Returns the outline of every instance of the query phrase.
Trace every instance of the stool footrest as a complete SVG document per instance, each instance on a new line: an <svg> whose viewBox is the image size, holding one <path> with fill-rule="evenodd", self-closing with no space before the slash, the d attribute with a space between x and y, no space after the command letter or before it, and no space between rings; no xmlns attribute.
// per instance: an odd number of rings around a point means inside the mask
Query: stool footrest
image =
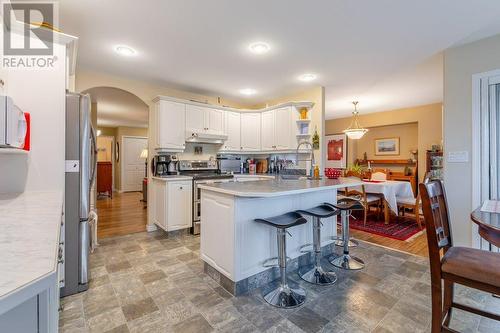
<svg viewBox="0 0 500 333"><path fill-rule="evenodd" d="M302 253L309 253L314 251L312 247L313 246L313 244L311 243L307 243L309 244L306 244L300 247L299 250ZM311 247L310 249L305 250L305 248L308 248L306 247Z"/></svg>
<svg viewBox="0 0 500 333"><path fill-rule="evenodd" d="M272 257L274 258L270 258L264 261L263 266L264 267L279 267L279 258L277 257ZM292 259L291 258L287 256L286 259L287 263L288 262Z"/></svg>

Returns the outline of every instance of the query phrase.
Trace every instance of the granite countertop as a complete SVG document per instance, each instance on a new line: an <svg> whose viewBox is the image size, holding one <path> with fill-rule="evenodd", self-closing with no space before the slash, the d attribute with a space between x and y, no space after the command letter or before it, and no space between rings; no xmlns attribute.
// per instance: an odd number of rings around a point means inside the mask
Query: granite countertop
<svg viewBox="0 0 500 333"><path fill-rule="evenodd" d="M357 186L362 185L362 181L344 178L332 179L310 180L306 179L292 180L283 180L279 179L273 180L267 180L248 182L234 182L207 184L199 185L200 189L226 194L242 197L270 197L305 193L330 189L335 189L353 186Z"/></svg>
<svg viewBox="0 0 500 333"><path fill-rule="evenodd" d="M57 266L59 241L63 201L63 194L59 191L52 192L27 192L19 194L0 194L0 300L30 284L34 281L43 278L56 270Z"/></svg>
<svg viewBox="0 0 500 333"><path fill-rule="evenodd" d="M176 175L167 175L169 176L159 177L152 177L153 179L167 182L170 181L177 181L190 180L194 179L190 176Z"/></svg>

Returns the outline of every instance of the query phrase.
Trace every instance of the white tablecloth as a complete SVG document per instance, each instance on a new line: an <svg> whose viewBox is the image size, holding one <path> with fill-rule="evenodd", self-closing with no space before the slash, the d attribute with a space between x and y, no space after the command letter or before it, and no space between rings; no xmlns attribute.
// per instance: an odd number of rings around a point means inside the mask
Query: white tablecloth
<svg viewBox="0 0 500 333"><path fill-rule="evenodd" d="M368 193L383 194L385 199L389 205L390 209L397 215L397 202L396 197L410 197L414 198L413 191L410 182L400 181L393 181L389 180L378 183L368 182L364 182L365 191Z"/></svg>

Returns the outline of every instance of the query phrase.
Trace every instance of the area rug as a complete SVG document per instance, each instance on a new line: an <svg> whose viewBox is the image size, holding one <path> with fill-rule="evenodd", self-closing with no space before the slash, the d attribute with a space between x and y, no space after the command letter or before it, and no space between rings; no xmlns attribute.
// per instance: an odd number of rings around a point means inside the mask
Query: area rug
<svg viewBox="0 0 500 333"><path fill-rule="evenodd" d="M418 225L414 217L392 216L389 224L386 225L383 219L378 219L376 215L369 214L367 218L366 226L364 225L362 213L361 215L356 214L356 216L350 218L350 228L398 240L405 241L422 232L424 228L423 221L422 222L422 230Z"/></svg>

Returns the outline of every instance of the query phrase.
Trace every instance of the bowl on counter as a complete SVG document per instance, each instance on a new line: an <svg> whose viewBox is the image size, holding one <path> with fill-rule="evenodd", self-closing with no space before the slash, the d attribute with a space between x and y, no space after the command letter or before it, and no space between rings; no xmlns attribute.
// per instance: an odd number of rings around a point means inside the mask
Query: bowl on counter
<svg viewBox="0 0 500 333"><path fill-rule="evenodd" d="M341 169L331 168L325 168L324 173L327 178L332 179L337 179L341 176L342 172L342 170Z"/></svg>

